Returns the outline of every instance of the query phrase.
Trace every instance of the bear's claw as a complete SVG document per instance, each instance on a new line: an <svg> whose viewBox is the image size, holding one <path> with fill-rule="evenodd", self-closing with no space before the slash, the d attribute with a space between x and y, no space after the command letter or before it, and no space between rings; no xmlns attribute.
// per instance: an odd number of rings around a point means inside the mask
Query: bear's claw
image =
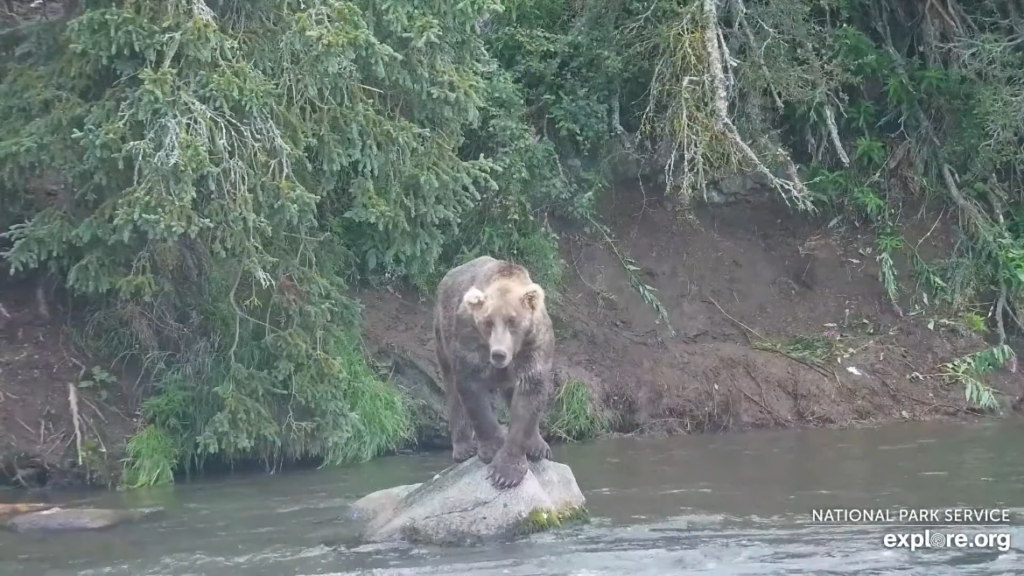
<svg viewBox="0 0 1024 576"><path fill-rule="evenodd" d="M478 442L477 451L477 455L481 461L486 464L490 464L504 445L504 438L500 437L489 441L483 442Z"/></svg>
<svg viewBox="0 0 1024 576"><path fill-rule="evenodd" d="M458 463L468 460L477 454L477 447L474 442L466 445L456 446L453 449L453 460Z"/></svg>
<svg viewBox="0 0 1024 576"><path fill-rule="evenodd" d="M530 461L536 462L544 459L548 460L552 460L552 451L549 445L541 436L537 435L529 442L525 448L525 454Z"/></svg>
<svg viewBox="0 0 1024 576"><path fill-rule="evenodd" d="M527 460L525 456L518 458L511 457L506 453L502 452L497 455L489 467L487 477L495 488L500 489L512 488L519 485L525 477L527 470Z"/></svg>

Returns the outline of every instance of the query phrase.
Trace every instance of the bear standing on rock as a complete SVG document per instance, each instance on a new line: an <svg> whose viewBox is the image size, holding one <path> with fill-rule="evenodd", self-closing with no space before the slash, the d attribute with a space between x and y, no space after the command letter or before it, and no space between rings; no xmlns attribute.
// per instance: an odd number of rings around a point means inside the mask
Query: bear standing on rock
<svg viewBox="0 0 1024 576"><path fill-rule="evenodd" d="M548 404L551 388L554 334L551 320L546 310L544 289L532 281L525 267L483 255L449 271L438 285L434 322L436 352L446 390L454 460L461 463L476 454L488 467L488 478L496 488L516 487L527 473L527 460L551 459L551 449L540 433L540 423ZM510 407L510 421L506 439L492 409L490 400L494 391L500 391Z"/></svg>

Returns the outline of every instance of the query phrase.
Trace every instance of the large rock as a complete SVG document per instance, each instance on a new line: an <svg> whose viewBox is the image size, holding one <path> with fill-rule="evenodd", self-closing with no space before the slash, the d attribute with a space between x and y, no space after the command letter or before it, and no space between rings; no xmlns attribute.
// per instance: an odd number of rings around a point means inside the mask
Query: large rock
<svg viewBox="0 0 1024 576"><path fill-rule="evenodd" d="M402 486L370 494L352 505L352 517L368 518L361 540L374 543L401 540L416 543L440 545L474 545L491 539L512 537L555 527L567 522L586 519L585 499L569 467L558 462L544 461L531 464L523 481L513 489L496 490L486 478L487 466L476 457L449 468L422 485Z"/></svg>
<svg viewBox="0 0 1024 576"><path fill-rule="evenodd" d="M386 514L390 514L394 512L403 498L411 492L423 484L404 485L378 491L365 496L350 505L349 520L366 521L371 521Z"/></svg>
<svg viewBox="0 0 1024 576"><path fill-rule="evenodd" d="M161 508L120 510L114 509L93 509L89 508L73 509L56 508L19 515L7 521L6 526L10 529L20 532L31 531L97 530L114 526L125 522L136 521L162 511Z"/></svg>

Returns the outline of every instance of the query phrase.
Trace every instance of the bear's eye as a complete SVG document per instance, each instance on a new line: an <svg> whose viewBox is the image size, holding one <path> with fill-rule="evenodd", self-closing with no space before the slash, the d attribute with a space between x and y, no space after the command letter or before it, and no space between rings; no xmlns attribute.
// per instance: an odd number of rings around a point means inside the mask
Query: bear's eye
<svg viewBox="0 0 1024 576"><path fill-rule="evenodd" d="M482 327L484 331L489 333L493 328L493 320L489 319L487 319L482 323Z"/></svg>
<svg viewBox="0 0 1024 576"><path fill-rule="evenodd" d="M507 326L511 328L516 326L518 320L516 316L511 316L506 318L505 322Z"/></svg>

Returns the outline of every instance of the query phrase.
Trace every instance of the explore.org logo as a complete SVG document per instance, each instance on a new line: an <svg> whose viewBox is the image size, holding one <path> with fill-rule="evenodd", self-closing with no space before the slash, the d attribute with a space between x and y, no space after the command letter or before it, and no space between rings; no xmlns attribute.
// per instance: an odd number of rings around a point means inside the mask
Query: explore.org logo
<svg viewBox="0 0 1024 576"><path fill-rule="evenodd" d="M968 549L993 549L1004 553L1011 549L1011 535L1007 533L980 533L970 534L953 532L935 531L926 529L920 532L902 533L886 533L883 537L883 545L887 548L904 548L914 551L921 549L940 549L945 548Z"/></svg>

